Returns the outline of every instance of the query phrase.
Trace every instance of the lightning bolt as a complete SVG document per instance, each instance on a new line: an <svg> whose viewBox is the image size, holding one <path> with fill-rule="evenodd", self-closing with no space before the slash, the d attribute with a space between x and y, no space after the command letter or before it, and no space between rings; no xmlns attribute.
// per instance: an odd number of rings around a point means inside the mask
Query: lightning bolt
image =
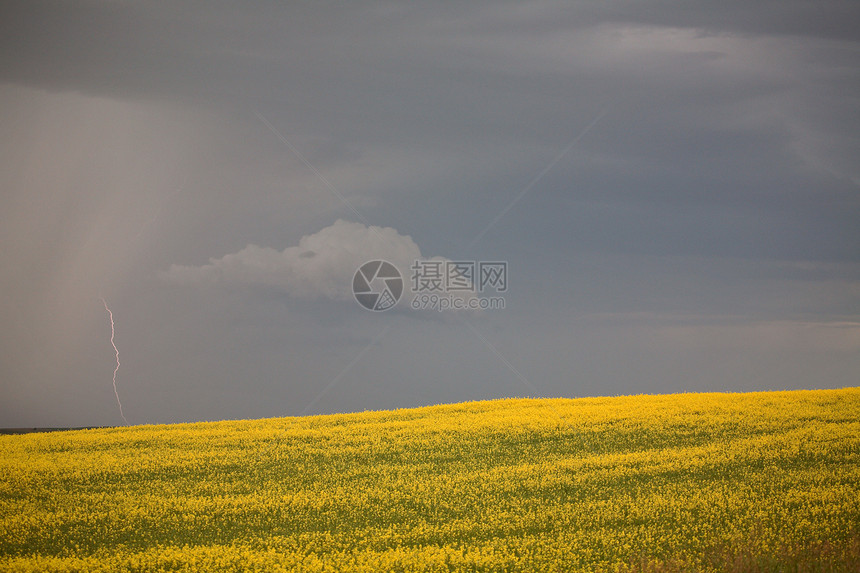
<svg viewBox="0 0 860 573"><path fill-rule="evenodd" d="M105 299L102 296L101 300L103 303L105 310L108 312L110 320L111 332L110 342L115 352L116 360L116 366L113 375L113 388L119 408L120 414L126 425L130 425L123 413L123 409L117 389L116 380L117 373L120 367L119 352L114 340L115 336L115 328L113 314Z"/></svg>

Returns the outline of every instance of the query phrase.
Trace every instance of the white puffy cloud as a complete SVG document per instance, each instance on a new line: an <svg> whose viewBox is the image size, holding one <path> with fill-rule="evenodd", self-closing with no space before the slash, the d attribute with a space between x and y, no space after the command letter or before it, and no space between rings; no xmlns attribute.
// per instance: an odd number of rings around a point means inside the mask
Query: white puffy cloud
<svg viewBox="0 0 860 573"><path fill-rule="evenodd" d="M304 298L327 298L337 300L352 299L351 283L356 269L366 261L382 259L393 263L404 276L405 281L409 280L409 269L415 260L423 259L418 245L407 235L401 235L395 228L370 226L338 219L334 224L313 234L302 237L298 245L281 250L251 244L238 252L210 259L209 263L201 266L189 266L173 265L160 275L163 279L179 284L221 283L265 286L279 289L293 296Z"/></svg>

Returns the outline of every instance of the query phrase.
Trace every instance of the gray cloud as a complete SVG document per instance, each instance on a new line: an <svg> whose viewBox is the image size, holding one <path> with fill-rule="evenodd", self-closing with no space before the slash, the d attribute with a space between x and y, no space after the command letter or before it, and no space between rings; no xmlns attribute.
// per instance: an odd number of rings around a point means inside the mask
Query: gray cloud
<svg viewBox="0 0 860 573"><path fill-rule="evenodd" d="M419 248L411 238L400 234L393 228L372 227L339 219L333 224L313 234L302 237L298 245L279 251L273 248L250 245L235 253L226 255L201 266L189 266L173 265L160 275L164 280L180 284L221 283L269 287L300 298L326 298L334 300L349 300L353 298L351 287L353 275L362 263L373 260L385 260L391 262L403 273L417 260L423 259Z"/></svg>

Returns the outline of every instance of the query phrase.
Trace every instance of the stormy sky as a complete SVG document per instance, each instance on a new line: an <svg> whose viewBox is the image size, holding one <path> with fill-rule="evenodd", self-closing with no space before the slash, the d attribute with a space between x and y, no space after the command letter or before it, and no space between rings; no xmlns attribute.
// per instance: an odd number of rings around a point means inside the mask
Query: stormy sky
<svg viewBox="0 0 860 573"><path fill-rule="evenodd" d="M860 97L860 5L844 1L374 2L156 2L7 0L0 4L0 427L123 424L111 381L116 364L105 300L113 312L121 365L115 380L126 418L133 424L264 417L390 408L512 396L581 396L698 391L743 391L856 386L860 377ZM507 262L504 310L454 311L413 310L409 265L415 261ZM402 272L405 290L396 308L369 312L352 297L353 275L362 262L388 259Z"/></svg>

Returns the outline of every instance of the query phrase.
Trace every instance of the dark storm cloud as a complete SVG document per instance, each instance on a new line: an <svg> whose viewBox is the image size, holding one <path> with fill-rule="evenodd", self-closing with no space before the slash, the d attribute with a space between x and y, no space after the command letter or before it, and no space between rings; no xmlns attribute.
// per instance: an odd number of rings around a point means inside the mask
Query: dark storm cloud
<svg viewBox="0 0 860 573"><path fill-rule="evenodd" d="M236 82L254 80L245 87L252 90L272 71L274 84L286 66L293 77L355 73L356 66L378 64L383 82L387 64L408 58L425 72L436 65L485 66L488 62L468 59L475 55L462 40L472 36L511 42L518 38L540 42L548 34L574 31L605 24L685 28L713 34L786 35L857 41L858 33L852 23L857 7L846 1L814 2L793 1L745 2L610 2L571 4L555 2L507 3L472 3L459 7L427 3L416 6L380 2L352 4L298 3L287 4L257 3L242 6L219 2L189 3L73 1L4 1L0 14L0 52L4 79L69 89L130 94L186 91L190 88L214 96L235 95ZM433 54L441 52L447 56L462 56L463 62L439 61ZM449 49L446 40L458 38Z"/></svg>
<svg viewBox="0 0 860 573"><path fill-rule="evenodd" d="M423 220L445 221L454 244L467 244L474 229L489 221L576 132L609 104L609 114L581 148L547 177L537 197L500 223L498 231L527 217L569 221L574 247L806 259L857 259L858 229L849 222L860 215L857 196L858 115L849 93L857 88L854 6L846 2L711 2L493 3L400 5L384 3L338 5L308 4L237 6L227 3L5 2L0 10L0 79L33 86L125 98L156 98L208 105L239 115L258 109L295 134L323 142L308 153L320 168L365 160L375 170L369 150L414 150L403 170L419 155L445 167L403 199L402 179L372 186L391 216L420 227Z"/></svg>
<svg viewBox="0 0 860 573"><path fill-rule="evenodd" d="M620 18L627 18L631 21L662 26L691 27L711 33L738 33L754 35L790 35L849 40L855 41L860 39L857 28L850 24L850 19L856 15L856 7L850 1L840 0L829 2L809 2L802 0L771 0L752 3L736 0L716 4L708 1L688 2L670 0L645 3L628 2L621 12Z"/></svg>
<svg viewBox="0 0 860 573"><path fill-rule="evenodd" d="M457 322L363 315L341 283L355 262L334 256L354 239L337 241L337 225L384 227L439 257L508 260L511 266L509 309L476 319L476 328L543 392L565 395L694 389L803 387L821 370L821 385L856 380L860 246L860 76L856 2L683 2L651 1L425 3L10 1L0 3L0 314L0 424L116 423L109 377L113 366L98 294L107 295L116 314L123 364L118 383L132 421L295 414L312 402L323 412L522 394L528 391L479 337ZM297 249L304 237L328 241L313 258ZM347 377L341 372L376 339ZM338 301L314 295L334 287ZM242 288L247 284L279 286L274 290ZM343 386L319 395L333 379ZM336 271L315 267L337 259ZM390 335L375 338L389 322Z"/></svg>

